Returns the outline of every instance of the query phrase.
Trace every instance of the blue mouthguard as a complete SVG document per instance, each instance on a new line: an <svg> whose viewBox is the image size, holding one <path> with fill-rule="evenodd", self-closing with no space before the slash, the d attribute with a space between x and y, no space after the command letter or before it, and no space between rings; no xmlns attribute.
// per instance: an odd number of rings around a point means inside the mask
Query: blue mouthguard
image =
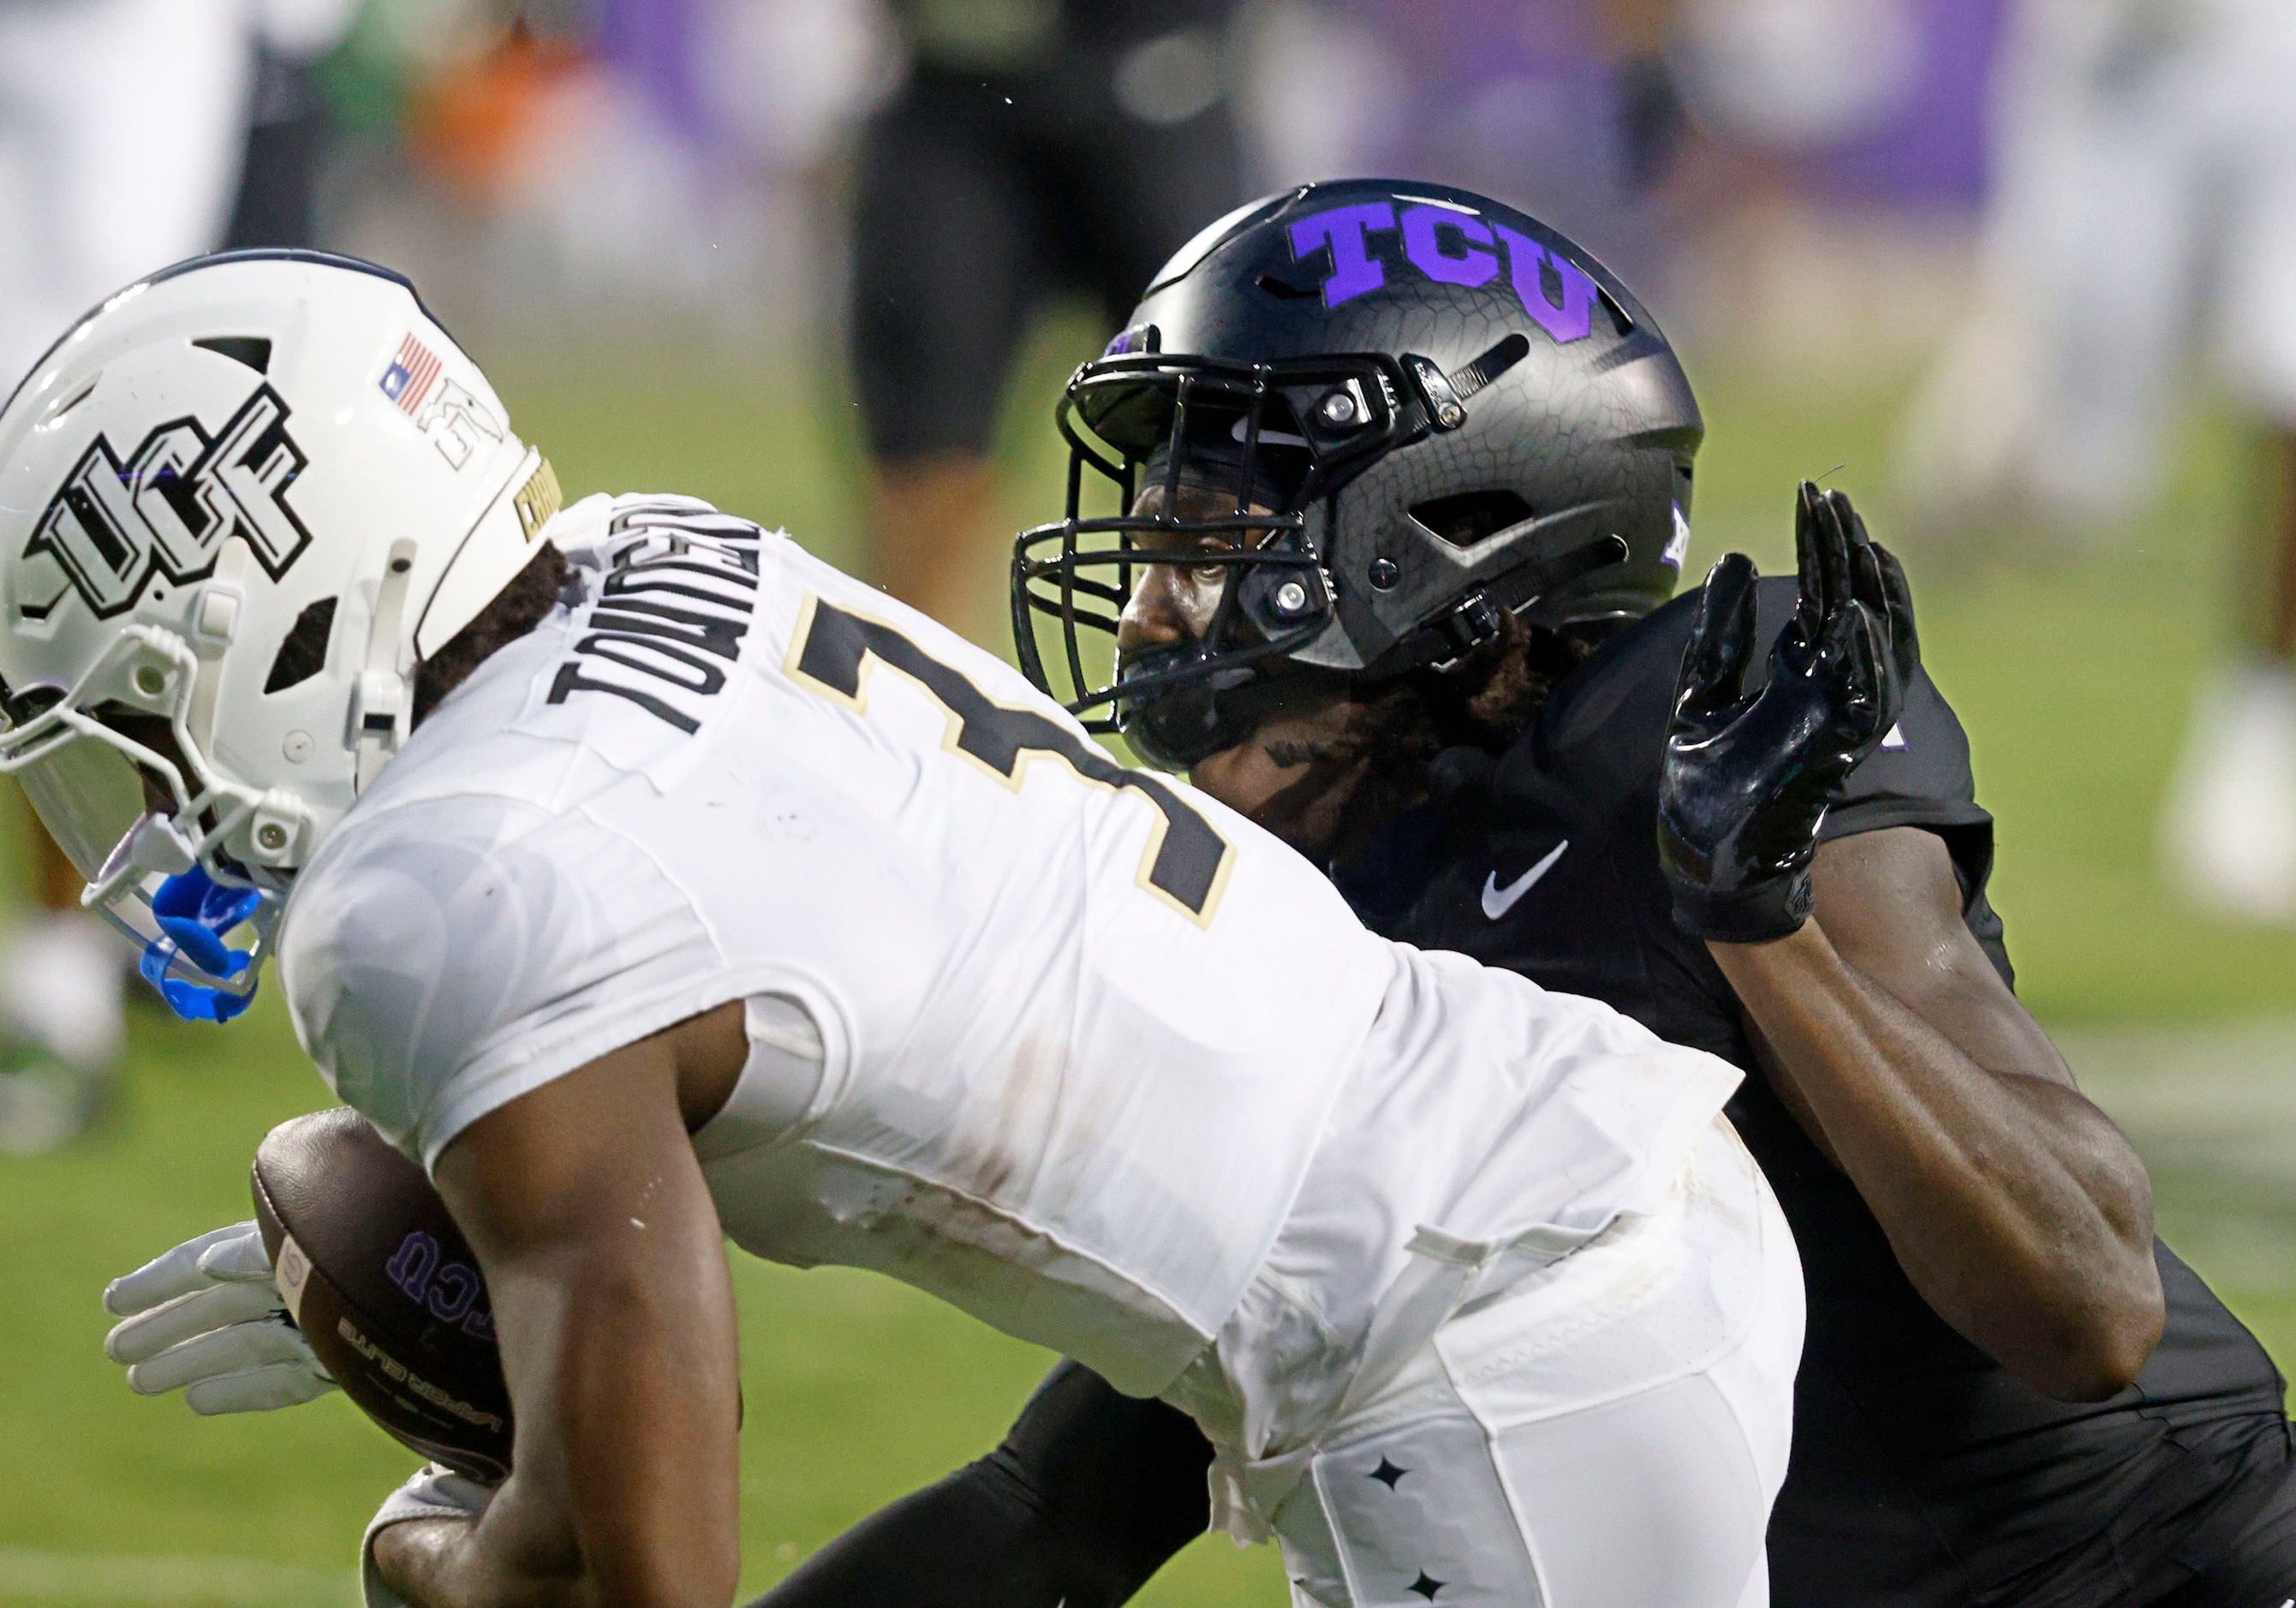
<svg viewBox="0 0 2296 1608"><path fill-rule="evenodd" d="M244 1012L255 996L253 979L243 990L208 986L172 973L178 962L217 980L230 980L246 972L253 958L253 950L232 948L221 936L254 916L266 898L259 889L219 885L197 866L165 880L152 898L151 909L163 937L147 942L138 969L181 1019L225 1022Z"/></svg>

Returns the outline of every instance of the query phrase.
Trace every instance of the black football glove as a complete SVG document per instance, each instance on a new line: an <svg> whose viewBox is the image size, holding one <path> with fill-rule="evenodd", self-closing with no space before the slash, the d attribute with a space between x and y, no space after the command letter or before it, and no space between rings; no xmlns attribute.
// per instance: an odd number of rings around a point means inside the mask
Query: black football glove
<svg viewBox="0 0 2296 1608"><path fill-rule="evenodd" d="M1673 891L1675 923L1692 936L1725 943L1766 942L1800 928L1813 906L1809 868L1823 816L1848 772L1875 749L1897 721L1919 660L1909 591L1898 560L1870 538L1846 496L1804 481L1799 490L1796 528L1800 595L1798 611L1770 649L1767 684L1751 696L1742 688L1756 635L1755 566L1743 554L1725 554L1709 575L1685 657L1662 767L1659 808L1660 858Z"/></svg>

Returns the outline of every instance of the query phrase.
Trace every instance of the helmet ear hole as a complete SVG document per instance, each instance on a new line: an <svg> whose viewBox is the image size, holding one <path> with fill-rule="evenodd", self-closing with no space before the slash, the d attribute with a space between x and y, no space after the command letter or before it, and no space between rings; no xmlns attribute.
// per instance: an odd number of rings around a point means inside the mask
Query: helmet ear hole
<svg viewBox="0 0 2296 1608"><path fill-rule="evenodd" d="M193 340L193 347L211 351L241 364L259 374L267 374L273 343L266 336L215 336Z"/></svg>
<svg viewBox="0 0 2296 1608"><path fill-rule="evenodd" d="M289 689L320 674L325 666L327 646L338 599L331 596L314 601L301 611L282 643L268 672L262 692L268 694Z"/></svg>
<svg viewBox="0 0 2296 1608"><path fill-rule="evenodd" d="M1496 488L1460 493L1413 505L1408 511L1412 518L1431 534L1455 546L1467 548L1498 532L1534 518L1534 511L1527 500L1512 489Z"/></svg>
<svg viewBox="0 0 2296 1608"><path fill-rule="evenodd" d="M1321 292L1319 286L1297 284L1270 273L1261 273L1253 282L1257 288L1281 300L1313 299L1320 298Z"/></svg>

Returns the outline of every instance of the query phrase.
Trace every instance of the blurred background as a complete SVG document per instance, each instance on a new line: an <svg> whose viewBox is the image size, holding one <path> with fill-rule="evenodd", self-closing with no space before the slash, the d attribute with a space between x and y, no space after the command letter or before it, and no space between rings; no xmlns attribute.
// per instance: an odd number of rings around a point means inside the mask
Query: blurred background
<svg viewBox="0 0 2296 1608"><path fill-rule="evenodd" d="M1583 242L1637 290L1683 351L1708 414L1690 572L1732 546L1784 568L1797 478L1845 486L1913 573L1930 667L1967 724L2001 847L1995 887L2025 995L2153 1166L2163 1232L2288 1363L2296 1359L2296 17L2284 0L0 0L0 367L17 373L86 306L159 264L223 244L318 244L400 268L488 370L572 496L597 489L688 491L765 522L1006 652L1002 578L1012 532L1061 510L1052 402L1165 255L1238 200L1308 178L1369 172L1461 183L1533 211ZM0 1604L348 1604L357 1533L410 1461L338 1399L266 1419L212 1422L129 1394L99 1351L102 1284L186 1235L247 1212L244 1163L271 1123L326 1102L272 997L229 1033L174 1022L88 950L20 800L0 797ZM1046 1359L887 1283L744 1265L746 1572L762 1587L864 1512L991 1444ZM1144 1600L1169 1607L1282 1601L1275 1558L1206 1540L1160 1576Z"/></svg>

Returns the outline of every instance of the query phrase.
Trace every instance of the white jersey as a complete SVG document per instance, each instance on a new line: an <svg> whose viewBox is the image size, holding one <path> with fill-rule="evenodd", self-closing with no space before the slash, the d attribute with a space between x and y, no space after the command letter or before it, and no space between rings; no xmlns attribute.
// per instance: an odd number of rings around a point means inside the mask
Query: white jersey
<svg viewBox="0 0 2296 1608"><path fill-rule="evenodd" d="M281 933L282 974L299 1035L338 1093L424 1165L482 1114L613 1049L731 999L749 1000L753 1055L727 1108L696 1140L727 1234L762 1257L878 1268L1148 1395L1210 1356L1243 1438L1259 1442L1325 1407L1416 1233L1489 1240L1545 1224L1583 1234L1660 1198L1738 1076L1717 1059L1667 1046L1604 1007L1367 933L1321 874L1282 844L1183 783L1120 768L1010 668L774 535L681 497L591 498L558 516L548 535L582 566L586 595L492 659L428 719L301 874Z"/></svg>

